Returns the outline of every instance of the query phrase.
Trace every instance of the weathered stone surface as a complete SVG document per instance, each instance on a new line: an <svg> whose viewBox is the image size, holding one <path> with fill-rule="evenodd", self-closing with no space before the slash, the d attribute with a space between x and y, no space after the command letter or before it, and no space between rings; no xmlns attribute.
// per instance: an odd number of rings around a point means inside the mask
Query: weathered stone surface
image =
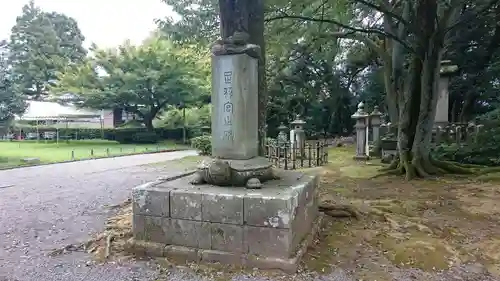
<svg viewBox="0 0 500 281"><path fill-rule="evenodd" d="M263 192L257 192L252 194L248 194L244 201L245 219L245 224L252 226L256 226L276 228L291 228L291 222L295 216L295 210L298 206L298 202L297 197L290 196L290 194L285 194L283 195L279 194L267 195Z"/></svg>
<svg viewBox="0 0 500 281"><path fill-rule="evenodd" d="M208 222L242 225L244 221L243 216L243 201L245 190L236 188L234 189L213 187L207 190L207 193L202 194L202 220Z"/></svg>
<svg viewBox="0 0 500 281"><path fill-rule="evenodd" d="M244 253L247 251L244 247L244 228L238 225L219 224L215 223L211 223L211 249L229 252Z"/></svg>
<svg viewBox="0 0 500 281"><path fill-rule="evenodd" d="M231 252L218 250L206 249L201 249L190 247L172 245L168 245L163 248L159 243L153 243L141 241L134 239L127 241L126 249L131 252L140 254L144 253L148 255L157 256L163 255L174 261L183 263L186 262L197 262L201 261L208 262L216 262L225 264L240 265L250 268L269 269L278 269L290 274L296 273L300 259L305 253L309 244L312 242L321 225L322 217L320 214L316 219L310 228L310 232L301 241L291 253L289 257L277 257L274 252L269 256L259 255L261 254ZM263 229L276 231L277 229L263 228Z"/></svg>
<svg viewBox="0 0 500 281"><path fill-rule="evenodd" d="M248 253L253 255L269 257L288 258L293 254L296 245L292 245L293 239L293 232L289 229L285 229L261 227L247 226L245 228L245 236L246 240L245 242L248 247Z"/></svg>
<svg viewBox="0 0 500 281"><path fill-rule="evenodd" d="M166 217L170 217L170 190L165 188L160 188L153 187L149 188L134 188L132 192L133 210L134 214L139 214L144 215Z"/></svg>
<svg viewBox="0 0 500 281"><path fill-rule="evenodd" d="M256 113L258 109L257 59L251 57L245 54L240 54L236 55L212 56L212 102L214 109L212 113L212 156L227 159L249 159L258 156L258 117Z"/></svg>
<svg viewBox="0 0 500 281"><path fill-rule="evenodd" d="M172 242L172 237L170 229L170 219L166 218L138 215L134 214L133 219L133 233L135 238L138 239L153 242L168 244Z"/></svg>
<svg viewBox="0 0 500 281"><path fill-rule="evenodd" d="M234 253L222 251L212 250L200 250L199 255L202 261L210 263L222 263L224 264L240 266L245 265L246 261L246 256L238 253Z"/></svg>
<svg viewBox="0 0 500 281"><path fill-rule="evenodd" d="M272 165L266 158L262 157L256 157L246 160L229 160L230 165L233 170L233 180L237 185L241 186L245 186L248 180L252 178L256 178L260 180L261 183L274 179L276 177L273 173Z"/></svg>
<svg viewBox="0 0 500 281"><path fill-rule="evenodd" d="M189 188L189 185L188 188L182 188L170 191L170 215L172 218L179 219L191 220L202 221L202 196L200 192L195 188ZM177 181L173 181L174 184Z"/></svg>
<svg viewBox="0 0 500 281"><path fill-rule="evenodd" d="M171 219L170 226L171 244L204 249L211 249L211 239L210 224L196 221L176 219Z"/></svg>
<svg viewBox="0 0 500 281"><path fill-rule="evenodd" d="M302 205L298 208L297 213L295 219L292 223L292 228L293 238L292 245L298 245L301 241L310 231L312 225L319 214L318 207L318 203L315 197L311 199L306 205Z"/></svg>
<svg viewBox="0 0 500 281"><path fill-rule="evenodd" d="M167 247L166 245L164 252L164 256L165 256L178 262L196 262L200 261L200 257L196 248L190 248L182 246L168 245Z"/></svg>
<svg viewBox="0 0 500 281"><path fill-rule="evenodd" d="M125 242L125 250L139 256L148 256L161 257L165 255L165 248L166 248L165 244L161 243L149 242L138 240L132 238Z"/></svg>
<svg viewBox="0 0 500 281"><path fill-rule="evenodd" d="M254 158L242 160L224 160L215 158L205 160L198 166L196 174L189 183L197 185L204 184L209 184L219 186L224 186L245 187L250 179L258 180L263 182L275 179L271 163L265 157L254 157Z"/></svg>
<svg viewBox="0 0 500 281"><path fill-rule="evenodd" d="M438 99L436 107L435 122L435 126L446 126L448 123L449 96L449 84L450 76L440 76L438 84Z"/></svg>
<svg viewBox="0 0 500 281"><path fill-rule="evenodd" d="M302 253L297 251L303 243L310 244L309 234L314 227L314 221L318 216L316 192L318 178L297 172L282 171L277 175L281 179L264 182L261 190L253 190L231 187L220 187L209 185L193 185L189 183L190 177L185 177L164 183L145 187L147 195L150 189L168 191L170 195L170 218L139 214L145 211L137 206L134 210L134 238L152 242L162 241L166 245L165 252L177 253L191 261L200 260L221 262L227 264L257 265L261 263L264 268L278 268L288 270L294 269Z"/></svg>
<svg viewBox="0 0 500 281"><path fill-rule="evenodd" d="M317 178L313 176L304 175L300 173L289 172L291 173L280 173L281 180L273 181L267 184L260 190L247 193L244 200L245 221L246 225L276 228L291 228L292 222L295 218L298 207L302 204L306 204L306 199L311 199L314 193L317 182Z"/></svg>

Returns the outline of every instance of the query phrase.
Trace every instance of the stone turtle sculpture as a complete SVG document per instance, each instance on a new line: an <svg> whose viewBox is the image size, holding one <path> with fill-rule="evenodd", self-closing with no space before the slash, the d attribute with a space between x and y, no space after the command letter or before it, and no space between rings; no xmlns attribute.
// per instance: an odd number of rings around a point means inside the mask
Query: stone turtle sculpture
<svg viewBox="0 0 500 281"><path fill-rule="evenodd" d="M199 185L204 184L209 184L219 186L244 186L250 189L260 189L262 186L262 181L270 180L276 178L273 174L272 168L266 168L268 167L261 168L238 170L231 166L231 160L226 160L215 158L212 159L204 160L198 167L191 184Z"/></svg>
<svg viewBox="0 0 500 281"><path fill-rule="evenodd" d="M227 38L220 40L215 41L212 45L212 53L215 55L222 55L241 54L245 53L252 57L256 58L260 58L260 46L253 44L248 44L249 36L246 32L235 31L233 35Z"/></svg>

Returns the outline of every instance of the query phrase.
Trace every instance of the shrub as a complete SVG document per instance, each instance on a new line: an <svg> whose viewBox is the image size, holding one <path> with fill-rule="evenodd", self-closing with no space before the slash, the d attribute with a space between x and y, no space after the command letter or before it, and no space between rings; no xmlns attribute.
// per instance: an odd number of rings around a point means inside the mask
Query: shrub
<svg viewBox="0 0 500 281"><path fill-rule="evenodd" d="M436 158L467 164L483 165L488 166L500 166L500 129L498 126L494 126L479 133L476 140L472 140L462 144L442 144L434 149L433 154Z"/></svg>
<svg viewBox="0 0 500 281"><path fill-rule="evenodd" d="M191 139L191 146L198 151L199 151L200 155L211 155L212 150L211 137L212 136L206 135L205 136L201 136L197 137Z"/></svg>
<svg viewBox="0 0 500 281"><path fill-rule="evenodd" d="M99 128L69 128L53 126L39 126L38 129L40 136L43 136L45 132L53 132L58 131L60 138L77 140L88 139L103 139L132 144L133 143L155 143L161 140L183 140L183 128L177 128L172 129L168 128L155 128L153 133L149 133L145 127L134 127L133 121L126 126L115 128L107 128L103 129ZM22 131L24 135L37 132L36 126L21 124L10 128L12 132L16 133ZM196 137L202 134L201 128L197 127L192 127L190 128L186 128L186 135L187 139ZM147 139L151 137L151 141Z"/></svg>
<svg viewBox="0 0 500 281"><path fill-rule="evenodd" d="M160 141L160 137L154 132L138 132L134 134L132 138L133 139L133 143L140 144L152 144L157 143Z"/></svg>

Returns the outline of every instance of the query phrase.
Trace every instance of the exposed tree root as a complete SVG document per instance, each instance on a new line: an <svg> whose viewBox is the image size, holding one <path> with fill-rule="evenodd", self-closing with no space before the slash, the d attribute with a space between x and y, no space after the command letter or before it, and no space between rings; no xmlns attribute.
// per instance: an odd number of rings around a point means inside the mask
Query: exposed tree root
<svg viewBox="0 0 500 281"><path fill-rule="evenodd" d="M351 217L356 219L360 219L361 215L358 209L352 205L334 204L327 203L323 203L318 207L319 211L320 211L332 217L341 218Z"/></svg>
<svg viewBox="0 0 500 281"><path fill-rule="evenodd" d="M384 167L384 170L380 170L383 172L369 178L370 179L374 179L382 177L390 176L393 175L400 176L405 173L400 170L402 169L397 168L389 170L386 170Z"/></svg>
<svg viewBox="0 0 500 281"><path fill-rule="evenodd" d="M500 172L500 167L484 167L486 168L478 169L476 173L480 175L482 175L490 173Z"/></svg>
<svg viewBox="0 0 500 281"><path fill-rule="evenodd" d="M476 170L469 168L465 167L458 163L445 161L437 160L432 158L432 157L430 158L432 165L433 165L441 169L450 174L474 174Z"/></svg>
<svg viewBox="0 0 500 281"><path fill-rule="evenodd" d="M399 157L395 158L388 167L380 169L381 173L370 178L373 179L393 175L405 175L406 180L411 180L415 178L428 178L433 176L437 176L449 174L462 175L480 175L495 172L500 172L500 167L493 167L489 168L484 166L469 164L463 164L454 162L438 160L429 156L427 160L423 160L411 159L408 154L407 156L401 158Z"/></svg>
<svg viewBox="0 0 500 281"><path fill-rule="evenodd" d="M86 252L90 253L94 250L91 246L94 241L95 243L95 239L93 240L76 244L72 244L66 245L63 247L53 250L49 253L48 252L48 256L55 256L64 254L72 252Z"/></svg>
<svg viewBox="0 0 500 281"><path fill-rule="evenodd" d="M400 161L398 157L395 157L389 165L390 166L381 169L381 171L388 171L396 169L398 166Z"/></svg>
<svg viewBox="0 0 500 281"><path fill-rule="evenodd" d="M114 238L112 234L108 234L110 235L107 235L106 239L105 252L105 257L106 259L109 258L109 257L111 253L111 245L113 238Z"/></svg>

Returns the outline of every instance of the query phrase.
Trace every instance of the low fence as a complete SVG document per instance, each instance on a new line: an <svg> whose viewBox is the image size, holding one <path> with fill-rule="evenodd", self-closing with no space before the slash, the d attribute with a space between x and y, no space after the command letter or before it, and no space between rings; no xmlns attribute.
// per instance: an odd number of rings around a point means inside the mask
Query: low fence
<svg viewBox="0 0 500 281"><path fill-rule="evenodd" d="M266 156L272 164L278 168L282 168L286 170L292 170L304 168L309 168L322 166L328 163L328 143L318 141L312 142L305 142L304 148L301 148L296 145L292 147L289 143L277 145L269 142L266 146Z"/></svg>
<svg viewBox="0 0 500 281"><path fill-rule="evenodd" d="M437 145L445 143L447 144L451 144L455 143L458 144L466 142L472 142L476 140L478 135L481 131L486 129L485 125L481 124L469 123L456 123L445 126L437 126L433 128L432 137L432 143ZM383 136L390 133L397 136L397 128L390 125L392 124L382 124L380 127L380 135Z"/></svg>

